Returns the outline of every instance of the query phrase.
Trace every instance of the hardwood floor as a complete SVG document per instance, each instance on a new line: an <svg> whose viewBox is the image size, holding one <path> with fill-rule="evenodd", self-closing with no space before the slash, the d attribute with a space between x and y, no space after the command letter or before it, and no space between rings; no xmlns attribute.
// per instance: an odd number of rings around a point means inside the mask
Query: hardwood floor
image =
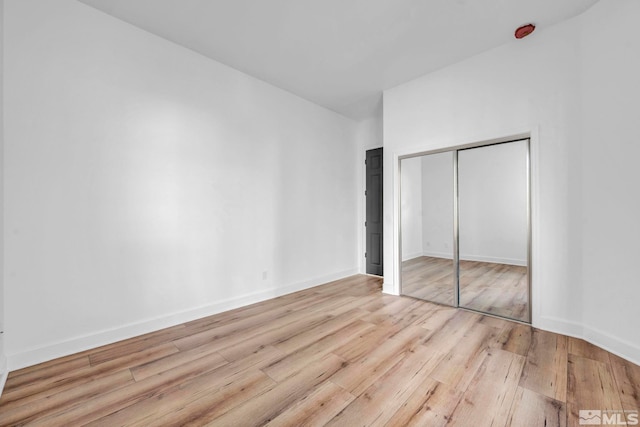
<svg viewBox="0 0 640 427"><path fill-rule="evenodd" d="M580 409L627 411L640 409L640 367L585 342L511 322L408 298L381 294L381 279L364 276L356 276L63 358L11 373L0 401L0 425L91 426L178 426L189 425L240 426L266 425L273 426L321 425L350 426L576 426Z"/></svg>
<svg viewBox="0 0 640 427"><path fill-rule="evenodd" d="M460 260L460 306L500 316L523 321L528 321L528 298L527 267L474 261ZM402 262L402 294L418 298L449 305L453 305L453 283L454 278L453 261L448 259L422 256Z"/></svg>

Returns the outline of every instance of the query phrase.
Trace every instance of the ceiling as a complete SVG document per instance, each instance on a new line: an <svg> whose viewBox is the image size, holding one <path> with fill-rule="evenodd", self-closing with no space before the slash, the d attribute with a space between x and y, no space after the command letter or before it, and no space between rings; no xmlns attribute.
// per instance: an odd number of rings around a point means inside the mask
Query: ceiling
<svg viewBox="0 0 640 427"><path fill-rule="evenodd" d="M537 25L537 31L581 13L598 0L79 0L84 3L164 38L351 118L362 119L373 115L380 103L382 91L427 73L513 40L515 27L531 22Z"/></svg>

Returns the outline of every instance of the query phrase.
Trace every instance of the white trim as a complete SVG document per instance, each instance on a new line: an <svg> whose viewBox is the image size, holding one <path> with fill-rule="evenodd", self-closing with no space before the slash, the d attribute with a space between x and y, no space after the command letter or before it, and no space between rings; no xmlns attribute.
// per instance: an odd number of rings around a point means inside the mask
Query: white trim
<svg viewBox="0 0 640 427"><path fill-rule="evenodd" d="M116 342L176 325L280 296L320 285L329 282L358 274L358 267L315 278L284 287L272 288L228 299L215 303L171 314L89 334L31 349L19 353L7 355L7 364L10 371L12 371L54 359Z"/></svg>
<svg viewBox="0 0 640 427"><path fill-rule="evenodd" d="M422 255L423 256L435 258L440 258L444 259L453 260L453 254L450 254L438 252L423 252Z"/></svg>
<svg viewBox="0 0 640 427"><path fill-rule="evenodd" d="M476 255L472 255L460 254L460 260L469 261L474 261L491 263L512 265L521 266L526 266L527 264L526 260L522 260L487 256ZM445 253L437 252L424 252L421 254L413 254L405 259L403 254L403 262L409 259L417 258L417 257L421 256L451 260L453 260L453 255Z"/></svg>
<svg viewBox="0 0 640 427"><path fill-rule="evenodd" d="M460 254L460 261L474 261L490 263L503 264L519 266L526 266L528 261L524 260L512 259L478 255L466 255Z"/></svg>
<svg viewBox="0 0 640 427"><path fill-rule="evenodd" d="M605 332L594 327L584 325L580 323L566 320L551 316L540 316L537 327L543 330L584 340L592 344L631 362L640 366L640 346Z"/></svg>
<svg viewBox="0 0 640 427"><path fill-rule="evenodd" d="M535 327L547 331L582 339L583 337L583 325L577 322L567 320L551 316L542 316L538 319L538 323Z"/></svg>
<svg viewBox="0 0 640 427"><path fill-rule="evenodd" d="M539 203L540 199L539 188L540 177L539 172L539 125L531 126L529 143L530 185L530 254L531 264L529 268L530 280L530 293L531 325L537 328L542 311L542 287L538 282L539 274L541 269L539 263L540 258L538 241L540 241L539 227L540 221Z"/></svg>
<svg viewBox="0 0 640 427"><path fill-rule="evenodd" d="M6 358L3 354L0 354L0 396L1 398L2 394L8 375L7 363Z"/></svg>
<svg viewBox="0 0 640 427"><path fill-rule="evenodd" d="M396 296L400 296L399 292L395 292L393 289L394 286L393 285L384 283L382 293L384 294Z"/></svg>
<svg viewBox="0 0 640 427"><path fill-rule="evenodd" d="M414 252L416 253L407 254L403 254L403 262L417 258L424 256L425 255L421 252Z"/></svg>
<svg viewBox="0 0 640 427"><path fill-rule="evenodd" d="M398 153L394 152L392 156L391 186L392 186L393 201L391 217L392 219L392 262L394 266L393 271L393 275L391 278L392 283L388 284L385 282L384 292L394 295L400 295L400 287L401 265L400 259L401 247L400 195L401 167Z"/></svg>
<svg viewBox="0 0 640 427"><path fill-rule="evenodd" d="M584 325L583 330L583 339L601 348L619 356L637 365L640 365L640 346L633 343L612 335L594 327Z"/></svg>

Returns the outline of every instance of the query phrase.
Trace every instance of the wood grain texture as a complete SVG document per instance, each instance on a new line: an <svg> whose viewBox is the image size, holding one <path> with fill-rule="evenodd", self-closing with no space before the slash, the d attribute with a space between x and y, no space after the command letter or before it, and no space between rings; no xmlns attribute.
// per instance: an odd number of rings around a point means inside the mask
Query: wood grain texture
<svg viewBox="0 0 640 427"><path fill-rule="evenodd" d="M610 360L616 383L618 391L619 389L621 402L625 410L640 410L640 367L615 355L610 354Z"/></svg>
<svg viewBox="0 0 640 427"><path fill-rule="evenodd" d="M510 427L535 427L539 426L554 427L566 427L567 423L566 414L566 404L544 396L522 387L518 387L513 402L506 425Z"/></svg>
<svg viewBox="0 0 640 427"><path fill-rule="evenodd" d="M640 367L585 342L503 320L410 298L382 295L380 278L355 276L67 357L10 373L0 404L0 425L89 426L240 426L360 426L443 426L447 425L540 426L566 427L578 424L579 409L637 410L640 403Z"/></svg>
<svg viewBox="0 0 640 427"><path fill-rule="evenodd" d="M528 300L529 296L527 274L527 268L520 266L474 261L460 260L460 306L483 312L517 320L528 321ZM454 299L454 265L451 259L422 256L402 262L402 294L442 304L453 305Z"/></svg>
<svg viewBox="0 0 640 427"><path fill-rule="evenodd" d="M445 426L448 422L463 393L455 388L441 383L429 376L417 388L400 407L387 423L387 426L397 427L412 426L432 426L434 427Z"/></svg>
<svg viewBox="0 0 640 427"><path fill-rule="evenodd" d="M513 400L517 390L517 386L524 364L524 357L513 353L500 350L494 350L488 353L452 415L449 424L455 426L502 426L506 425Z"/></svg>
<svg viewBox="0 0 640 427"><path fill-rule="evenodd" d="M520 385L538 393L559 401L566 401L568 355L567 342L567 337L542 330L534 329L531 341L531 346L527 354L526 362L520 382Z"/></svg>

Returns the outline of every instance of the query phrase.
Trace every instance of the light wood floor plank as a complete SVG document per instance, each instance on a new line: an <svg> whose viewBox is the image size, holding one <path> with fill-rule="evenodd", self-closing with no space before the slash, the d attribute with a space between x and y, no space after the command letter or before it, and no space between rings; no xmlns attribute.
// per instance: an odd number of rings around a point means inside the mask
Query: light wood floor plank
<svg viewBox="0 0 640 427"><path fill-rule="evenodd" d="M349 342L339 347L332 352L341 357L347 361L353 361L362 358L380 343L385 341L400 332L401 327L394 325L384 325L366 331L356 337Z"/></svg>
<svg viewBox="0 0 640 427"><path fill-rule="evenodd" d="M570 354L595 360L608 364L610 361L608 352L590 343L583 340L572 337L568 337L568 353Z"/></svg>
<svg viewBox="0 0 640 427"><path fill-rule="evenodd" d="M286 329L285 326L289 325L293 328L299 328L312 327L330 318L329 315L322 313L308 314L303 311L292 314L284 318L279 318L255 327L245 331L227 334L221 336L214 334L198 334L178 339L173 342L180 351L190 350L205 345L217 346L218 350L229 349L237 349L236 353L243 354L255 345L252 344L263 345L267 345L273 341L271 337L275 336L279 337L287 335L281 332ZM230 351L225 354L221 353L230 360L235 360L238 356ZM241 344L249 342L245 349L240 349Z"/></svg>
<svg viewBox="0 0 640 427"><path fill-rule="evenodd" d="M452 308L426 302L430 310L413 324L415 324L431 330L438 330L450 320L459 310Z"/></svg>
<svg viewBox="0 0 640 427"><path fill-rule="evenodd" d="M129 339L116 344L97 349L89 354L89 359L92 366L107 362L121 357L125 357L133 353L146 351L150 348L166 343L177 337L181 336L184 332L184 325L178 325L164 330Z"/></svg>
<svg viewBox="0 0 640 427"><path fill-rule="evenodd" d="M67 372L61 372L55 377L51 377L44 380L36 381L26 384L3 397L3 409L8 409L18 406L23 406L42 399L52 401L51 396L63 393L70 394L66 391L73 389L85 389L98 380L142 363L156 360L170 354L176 354L177 348L171 343L165 343L157 346L145 349L107 361L94 367L88 366L83 366Z"/></svg>
<svg viewBox="0 0 640 427"><path fill-rule="evenodd" d="M38 384L46 386L57 379L60 375L77 370L90 367L88 354L77 356L70 356L55 360L48 363L26 368L12 372L6 382L2 396L4 399L13 394L24 394L24 388L34 384Z"/></svg>
<svg viewBox="0 0 640 427"><path fill-rule="evenodd" d="M507 351L524 356L528 354L531 344L533 332L533 328L531 326L519 324L514 322L508 322L508 324L503 327L495 342L495 347Z"/></svg>
<svg viewBox="0 0 640 427"><path fill-rule="evenodd" d="M355 398L354 396L330 381L326 381L296 403L269 422L265 425L270 427L305 426L324 426L329 422L344 408L352 402Z"/></svg>
<svg viewBox="0 0 640 427"><path fill-rule="evenodd" d="M337 327L338 323L332 315L320 313L305 315L304 310L294 316L299 320L280 325L276 322L272 322L272 325L279 325L275 327L257 328L257 329L265 332L257 333L253 332L244 335L240 335L233 345L227 341L221 348L219 353L229 360L235 360L262 347L269 345L274 345L283 343L291 339L292 341L287 345L293 348L297 345L304 346L304 339L309 340L309 335L305 335L310 331L330 327ZM343 320L356 320L361 314L358 310L350 312L341 318ZM328 326L324 325L329 322Z"/></svg>
<svg viewBox="0 0 640 427"><path fill-rule="evenodd" d="M173 352L161 358L155 358L149 361L137 364L130 369L136 381L140 381L146 378L169 370L204 357L208 357L209 362L216 364L226 362L223 357L215 352L218 347L205 345L188 351L177 352Z"/></svg>
<svg viewBox="0 0 640 427"><path fill-rule="evenodd" d="M198 381L176 386L171 389L94 421L86 426L102 426L106 427L126 425L131 426L161 426L174 425L178 426L201 425L225 413L235 407L272 388L275 383L261 371L255 369L251 369L233 378L227 378L223 381L214 375L209 375L210 381Z"/></svg>
<svg viewBox="0 0 640 427"><path fill-rule="evenodd" d="M476 369L482 364L487 355L487 343L493 337L494 329L475 323L470 328L464 336L459 340L458 345L449 348L444 358L438 365L432 374L432 377L440 382L447 384L451 386L466 388L466 384L461 382L465 377L469 380L469 373L473 374ZM438 345L434 348L441 348Z"/></svg>
<svg viewBox="0 0 640 427"><path fill-rule="evenodd" d="M308 363L320 358L331 352L336 348L351 341L354 337L373 329L374 325L360 320L356 320L340 329L298 350L264 368L263 371L277 381L281 381L289 376L298 372L306 367ZM276 348L282 349L276 345Z"/></svg>
<svg viewBox="0 0 640 427"><path fill-rule="evenodd" d="M625 410L632 411L640 411L640 367L615 355L610 354L610 360L621 402Z"/></svg>
<svg viewBox="0 0 640 427"><path fill-rule="evenodd" d="M492 350L487 356L454 412L448 423L453 426L502 426L506 424L524 364L524 357L513 353L500 350Z"/></svg>
<svg viewBox="0 0 640 427"><path fill-rule="evenodd" d="M76 369L66 373L61 373L56 377L50 378L46 381L35 381L22 387L14 392L3 397L3 409L8 409L12 407L26 405L41 399L51 400L51 396L59 394L69 394L66 390L77 389L86 389L96 384L98 380L126 370L127 376L131 376L131 372L127 368L150 361L154 361L167 355L174 354L178 351L172 343L167 343L120 357L93 367L89 366Z"/></svg>
<svg viewBox="0 0 640 427"><path fill-rule="evenodd" d="M187 426L320 425L360 426L443 426L448 425L577 426L580 409L604 410L610 416L640 407L640 367L581 340L541 331L529 326L415 299L382 294L380 278L358 275L323 285L12 372L0 401L0 426L32 425L51 426ZM465 271L464 280L478 283L488 270L505 286L512 286L518 274L501 267L478 264ZM496 296L484 288L484 300ZM412 274L419 275L419 266L412 266Z"/></svg>
<svg viewBox="0 0 640 427"><path fill-rule="evenodd" d="M262 315L255 315L248 318L243 318L231 323L226 323L220 324L212 328L203 330L197 333L176 339L174 343L181 350L188 350L215 341L231 340L232 341L247 335L258 335L272 329L303 320L305 316L309 317L309 311L301 309L290 312L286 310L272 310ZM326 307L325 303L331 307L343 302L329 299L325 299L317 304L321 307ZM315 314L318 317L323 317L328 315L326 313ZM319 307L316 307L316 311L319 311Z"/></svg>
<svg viewBox="0 0 640 427"><path fill-rule="evenodd" d="M532 391L560 401L566 401L568 352L567 345L567 337L545 331L534 329L530 348L526 358L526 362L520 383L520 386L527 388Z"/></svg>
<svg viewBox="0 0 640 427"><path fill-rule="evenodd" d="M132 376L129 370L122 370L107 376L94 380L88 382L60 393L50 392L36 400L30 401L26 404L5 409L4 404L0 413L0 425L7 426L20 425L28 422L37 425L37 424L46 425L46 420L50 415L74 406L86 400L90 401L111 391L119 389L129 384L135 384Z"/></svg>
<svg viewBox="0 0 640 427"><path fill-rule="evenodd" d="M568 383L567 406L568 425L579 425L579 410L600 410L604 412L622 412L623 408L610 364L571 354L569 358L568 369Z"/></svg>
<svg viewBox="0 0 640 427"><path fill-rule="evenodd" d="M510 412L507 423L507 427L536 427L540 426L551 427L566 427L567 414L566 413L566 404L534 392L522 387L518 387L516 393Z"/></svg>
<svg viewBox="0 0 640 427"><path fill-rule="evenodd" d="M292 353L302 348L311 344L320 339L341 329L346 324L348 324L364 316L367 313L358 308L356 308L335 316L327 320L308 330L298 333L291 331L288 337L273 344L273 346L286 353Z"/></svg>
<svg viewBox="0 0 640 427"><path fill-rule="evenodd" d="M331 381L357 396L365 390L382 376L397 363L405 357L407 352L412 351L424 334L425 330L416 326L401 335L399 334L380 343L378 347L374 349L362 357L352 362L345 362L341 370L331 377Z"/></svg>
<svg viewBox="0 0 640 427"><path fill-rule="evenodd" d="M129 406L120 409L95 421L95 425L132 425L136 426L157 425L177 425L202 424L221 415L236 406L266 391L274 386L275 382L259 369L283 357L283 353L272 347L266 347L234 363L222 364L217 368L193 378L177 383L161 392L140 400Z"/></svg>
<svg viewBox="0 0 640 427"><path fill-rule="evenodd" d="M226 363L217 360L215 364L204 358L189 364L180 366L167 372L161 373L134 383L125 388L119 388L102 392L86 402L80 401L69 407L57 407L51 415L37 421L33 425L77 425L85 424L160 393L174 385L197 377Z"/></svg>
<svg viewBox="0 0 640 427"><path fill-rule="evenodd" d="M414 350L410 352L379 379L366 389L348 406L333 418L328 425L333 426L352 426L356 425L383 426L395 413L435 367L443 355L421 346L419 346Z"/></svg>
<svg viewBox="0 0 640 427"><path fill-rule="evenodd" d="M211 425L234 426L240 425L253 426L258 426L266 424L282 413L290 406L305 397L306 391L314 388L325 381L341 368L343 360L332 353L309 365L308 368L278 384L266 392L233 409L212 421Z"/></svg>

